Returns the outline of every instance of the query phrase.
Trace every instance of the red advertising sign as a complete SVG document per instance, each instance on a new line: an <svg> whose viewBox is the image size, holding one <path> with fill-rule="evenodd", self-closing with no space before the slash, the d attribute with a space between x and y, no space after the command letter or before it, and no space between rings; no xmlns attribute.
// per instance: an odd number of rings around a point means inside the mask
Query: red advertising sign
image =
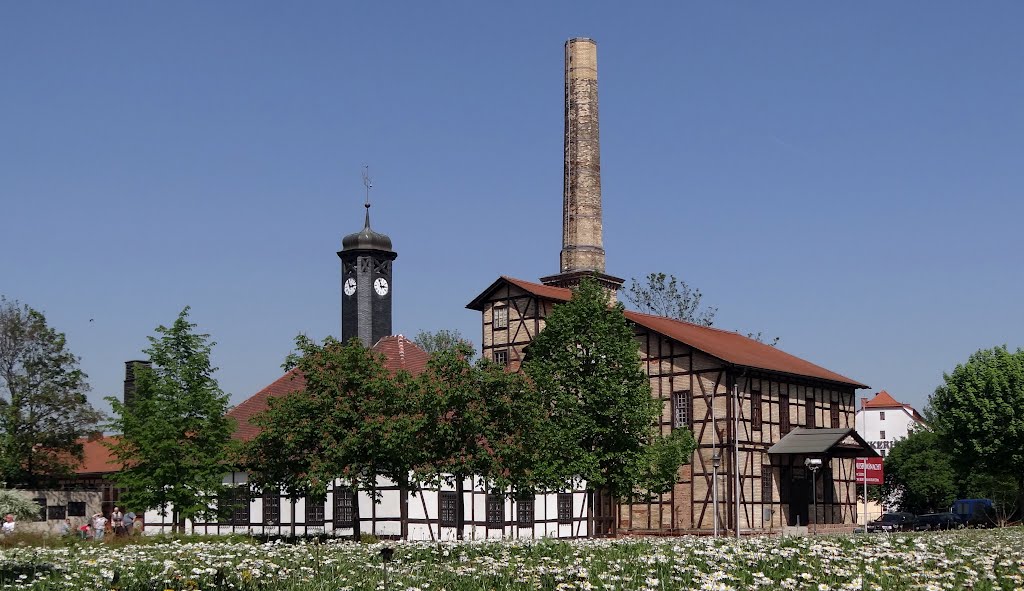
<svg viewBox="0 0 1024 591"><path fill-rule="evenodd" d="M883 458L856 458L856 478L858 484L863 484L878 485L883 484L884 477Z"/></svg>

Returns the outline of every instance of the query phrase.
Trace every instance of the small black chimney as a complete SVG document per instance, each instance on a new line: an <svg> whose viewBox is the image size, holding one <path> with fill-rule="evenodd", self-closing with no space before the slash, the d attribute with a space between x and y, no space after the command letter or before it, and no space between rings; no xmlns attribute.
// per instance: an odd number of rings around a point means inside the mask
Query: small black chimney
<svg viewBox="0 0 1024 591"><path fill-rule="evenodd" d="M139 367L151 368L151 362L144 360L131 360L125 362L126 370L123 394L123 403L126 408L131 407L131 402L134 397L135 391L135 385L136 369Z"/></svg>

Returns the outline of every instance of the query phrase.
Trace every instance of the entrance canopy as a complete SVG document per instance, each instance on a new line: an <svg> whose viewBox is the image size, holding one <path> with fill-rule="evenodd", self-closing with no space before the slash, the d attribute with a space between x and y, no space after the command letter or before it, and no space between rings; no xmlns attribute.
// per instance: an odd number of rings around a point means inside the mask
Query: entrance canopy
<svg viewBox="0 0 1024 591"><path fill-rule="evenodd" d="M852 428L830 428L810 429L797 427L786 435L782 439L767 450L767 454L780 455L796 455L823 456L845 458L870 457L879 457L878 453Z"/></svg>

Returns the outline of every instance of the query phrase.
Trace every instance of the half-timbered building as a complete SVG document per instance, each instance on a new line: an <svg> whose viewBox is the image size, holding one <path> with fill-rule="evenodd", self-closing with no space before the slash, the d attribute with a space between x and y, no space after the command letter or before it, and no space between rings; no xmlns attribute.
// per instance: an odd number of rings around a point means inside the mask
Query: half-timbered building
<svg viewBox="0 0 1024 591"><path fill-rule="evenodd" d="M856 518L855 455L874 456L854 430L855 391L864 384L739 334L667 318L628 311L625 318L633 325L639 360L649 377L652 395L663 403L662 417L653 427L664 434L676 429L692 429L698 446L689 464L681 468L674 490L643 503L618 505L595 492L592 510L594 533L675 533L724 529L753 532L809 524L852 528ZM517 370L524 359L525 349L542 329L553 307L572 298L572 288L590 276L606 289L612 302L623 280L605 273L600 172L596 45L591 39L571 39L565 45L565 99L564 174L560 271L536 283L501 276L466 306L482 314L482 355Z"/></svg>
<svg viewBox="0 0 1024 591"><path fill-rule="evenodd" d="M808 525L815 504L819 512L814 524L852 525L856 518L856 495L853 457L867 453L854 429L854 392L863 384L737 333L626 310L637 341L639 360L650 379L652 394L663 402L663 414L657 428L663 435L681 427L692 430L699 446L689 465L682 467L675 489L646 503L619 506L613 526L620 533L675 533L714 529L715 476L717 472L719 525L724 529L735 529L738 497L740 531L778 531L788 525ZM544 327L546 317L555 306L570 299L572 290L502 276L467 306L482 313L482 355L517 370L524 358L526 347ZM814 452L770 449L798 429L827 430L836 440ZM825 458L826 464L817 475L816 502L811 497L811 472L803 465L807 457ZM601 522L601 508L595 505L593 517ZM720 464L717 471L713 465L716 454Z"/></svg>

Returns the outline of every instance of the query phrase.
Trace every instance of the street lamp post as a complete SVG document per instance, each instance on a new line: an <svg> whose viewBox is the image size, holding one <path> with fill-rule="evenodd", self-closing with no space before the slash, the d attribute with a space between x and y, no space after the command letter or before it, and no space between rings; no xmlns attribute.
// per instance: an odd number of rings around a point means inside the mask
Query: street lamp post
<svg viewBox="0 0 1024 591"><path fill-rule="evenodd" d="M714 535L716 538L719 534L718 481L718 469L721 463L721 459L716 449L712 457L713 475L712 493L713 499L713 521Z"/></svg>
<svg viewBox="0 0 1024 591"><path fill-rule="evenodd" d="M805 458L805 467L811 470L812 474L811 485L811 490L814 524L814 533L817 533L817 520L816 497L816 474L822 465L822 458Z"/></svg>

